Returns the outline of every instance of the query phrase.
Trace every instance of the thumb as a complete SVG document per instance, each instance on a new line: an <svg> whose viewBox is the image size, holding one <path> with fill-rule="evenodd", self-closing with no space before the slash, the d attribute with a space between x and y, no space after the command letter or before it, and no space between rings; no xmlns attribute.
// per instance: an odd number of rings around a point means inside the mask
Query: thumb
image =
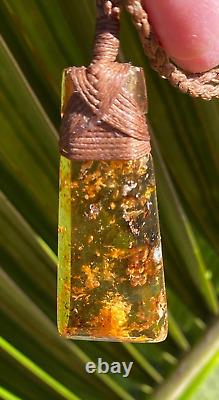
<svg viewBox="0 0 219 400"><path fill-rule="evenodd" d="M142 0L142 5L148 13L150 21L157 35L162 46L173 61L184 69L191 72L203 72L212 68L219 64L219 1L217 0Z"/></svg>

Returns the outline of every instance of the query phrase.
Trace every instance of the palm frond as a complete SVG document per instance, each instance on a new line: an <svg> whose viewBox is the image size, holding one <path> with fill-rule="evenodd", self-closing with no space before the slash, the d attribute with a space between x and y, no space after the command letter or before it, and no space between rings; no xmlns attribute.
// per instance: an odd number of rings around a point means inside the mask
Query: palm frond
<svg viewBox="0 0 219 400"><path fill-rule="evenodd" d="M219 392L217 377L219 366L218 300L219 290L219 217L218 213L219 197L218 183L219 179L219 101L206 102L191 99L179 92L152 72L143 53L138 37L128 15L123 16L121 37L122 45L121 56L125 60L144 67L148 86L149 98L149 120L151 125L153 150L155 160L169 308L169 336L165 342L154 345L139 345L66 341L58 336L56 328L56 271L58 183L58 134L61 73L66 66L87 64L90 60L95 20L95 5L93 0L72 1L68 0L1 0L0 7L3 35L0 43L1 119L0 174L2 193L0 199L1 236L1 277L0 286L2 333L1 346L3 351L0 359L2 380L1 398L8 400L108 399L141 400L145 399L216 400ZM109 362L118 361L135 361L130 377L125 379L120 376L99 374L90 375L85 372L85 363L90 360L97 361L98 356Z"/></svg>

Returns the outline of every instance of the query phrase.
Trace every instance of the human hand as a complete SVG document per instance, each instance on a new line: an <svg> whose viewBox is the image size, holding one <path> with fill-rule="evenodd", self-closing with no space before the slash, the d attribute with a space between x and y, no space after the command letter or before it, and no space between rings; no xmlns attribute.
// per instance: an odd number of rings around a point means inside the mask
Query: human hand
<svg viewBox="0 0 219 400"><path fill-rule="evenodd" d="M150 21L158 37L161 44L169 56L177 65L190 72L203 72L212 68L219 64L219 0L142 0L142 4L148 13Z"/></svg>

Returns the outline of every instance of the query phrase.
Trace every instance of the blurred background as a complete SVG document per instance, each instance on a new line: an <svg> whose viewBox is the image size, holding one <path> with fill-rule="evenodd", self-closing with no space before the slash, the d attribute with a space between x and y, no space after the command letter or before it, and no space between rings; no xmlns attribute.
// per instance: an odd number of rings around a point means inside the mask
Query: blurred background
<svg viewBox="0 0 219 400"><path fill-rule="evenodd" d="M169 336L163 344L131 344L67 341L57 335L56 325L57 212L58 202L58 132L60 121L60 97L61 75L63 68L73 65L87 65L90 61L95 22L95 5L93 0L0 0L0 13L2 33L0 51L0 95L1 107L0 120L1 132L0 153L1 173L0 222L1 270L0 289L2 349L0 361L2 387L0 391L0 398L6 400L108 400L141 400L145 399L174 400L217 400L219 396L219 323L218 315L219 271L219 101L194 100L176 90L151 70L143 53L139 39L128 15L123 15L121 37L121 60L144 67L147 81L149 101L149 119L152 131L152 143L155 162L169 309ZM96 361L99 356L106 361L135 361L130 376L126 379L119 375L89 374L85 373L85 363L90 360Z"/></svg>

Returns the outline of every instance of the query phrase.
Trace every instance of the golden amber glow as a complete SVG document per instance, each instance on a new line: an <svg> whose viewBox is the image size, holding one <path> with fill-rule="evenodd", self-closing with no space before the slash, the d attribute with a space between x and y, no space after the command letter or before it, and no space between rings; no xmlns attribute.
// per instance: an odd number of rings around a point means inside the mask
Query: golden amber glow
<svg viewBox="0 0 219 400"><path fill-rule="evenodd" d="M166 299L165 294L160 236L158 222L155 184L151 156L146 156L139 160L131 161L96 161L82 162L69 160L62 156L60 174L59 256L58 322L60 334L69 337L83 339L134 342L151 342L163 340L166 336L167 326Z"/></svg>
<svg viewBox="0 0 219 400"><path fill-rule="evenodd" d="M61 156L60 173L59 238L58 297L58 328L61 335L71 338L97 340L132 342L157 342L165 339L167 332L167 313L161 248L153 165L151 154L137 160L123 161L73 161ZM62 114L74 90L70 70L66 70L63 77ZM143 80L134 92L142 106L145 111L145 92L142 88Z"/></svg>

